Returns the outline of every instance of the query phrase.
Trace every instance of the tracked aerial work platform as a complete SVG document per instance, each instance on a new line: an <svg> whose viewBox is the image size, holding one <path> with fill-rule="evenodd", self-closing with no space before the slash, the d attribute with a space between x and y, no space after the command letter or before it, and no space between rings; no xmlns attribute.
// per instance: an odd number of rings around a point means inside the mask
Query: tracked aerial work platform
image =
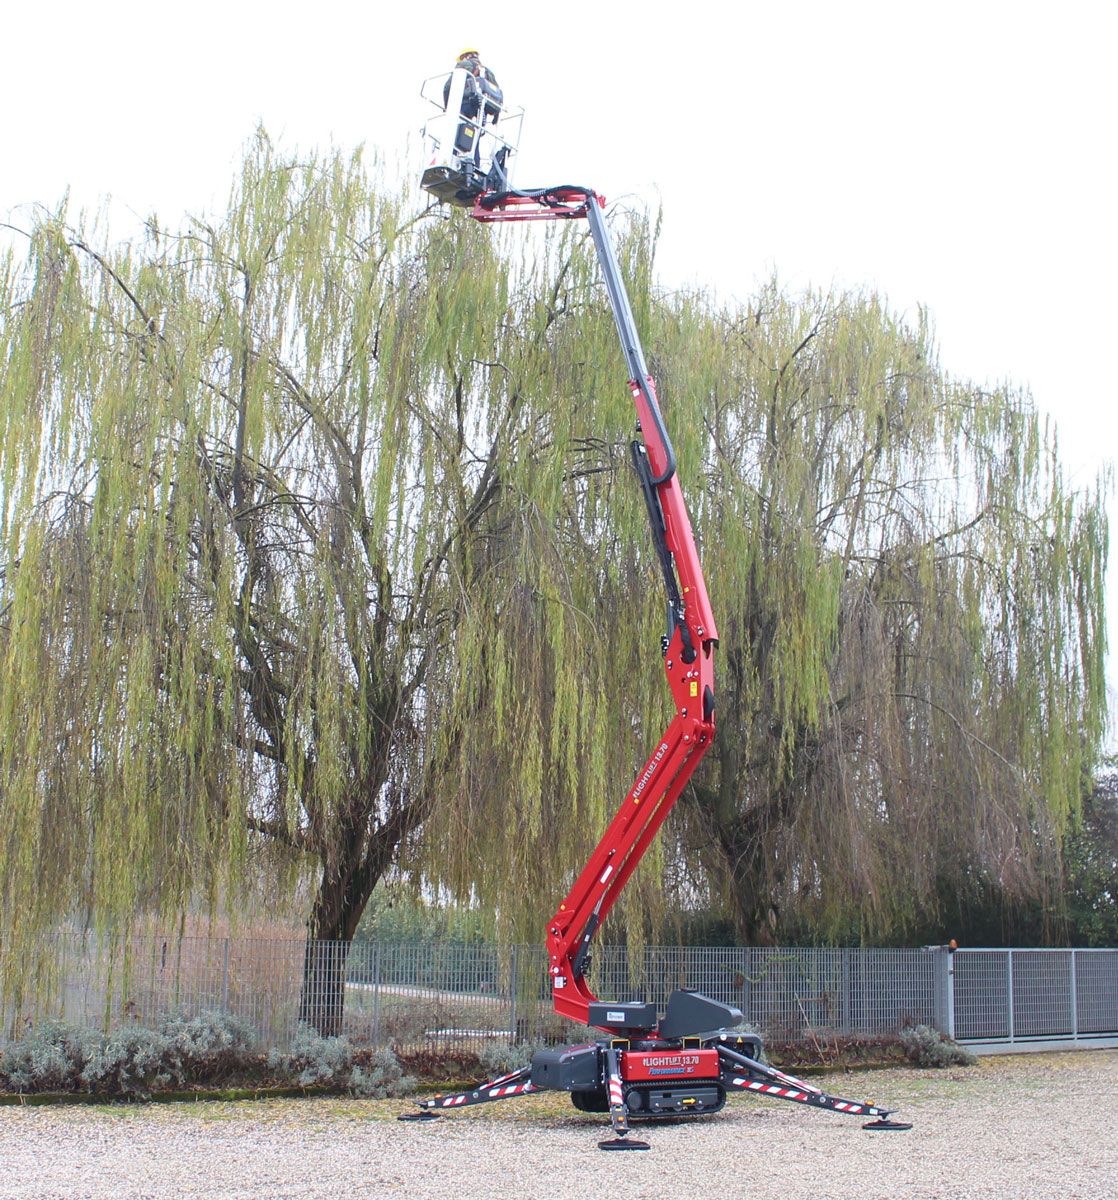
<svg viewBox="0 0 1118 1200"><path fill-rule="evenodd" d="M716 1113L733 1091L749 1092L865 1119L864 1129L909 1129L883 1107L839 1097L763 1063L760 1037L740 1030L740 1010L694 991L673 991L662 1015L651 1002L602 1002L587 980L593 939L715 737L715 657L718 635L690 520L677 475L676 457L645 357L605 219L603 198L590 188L572 185L516 190L509 182L516 141L492 134L503 119L503 98L471 117L453 107L468 85L458 69L423 86L425 95L444 107L425 129L429 158L420 184L439 202L463 208L479 223L587 220L619 336L638 424L629 455L646 504L653 546L665 587L666 629L659 646L675 713L650 752L608 828L547 926L548 966L555 1012L601 1033L595 1040L537 1052L530 1065L460 1092L428 1098L401 1119L426 1120L468 1106L526 1096L544 1090L568 1091L576 1109L609 1115L613 1136L598 1143L605 1150L648 1149L648 1143L630 1136L631 1120Z"/></svg>

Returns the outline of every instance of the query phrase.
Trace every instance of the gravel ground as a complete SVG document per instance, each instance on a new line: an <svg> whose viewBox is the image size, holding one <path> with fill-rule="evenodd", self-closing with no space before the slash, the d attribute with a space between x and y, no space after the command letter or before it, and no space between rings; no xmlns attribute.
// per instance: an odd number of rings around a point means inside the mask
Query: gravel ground
<svg viewBox="0 0 1118 1200"><path fill-rule="evenodd" d="M863 1132L858 1120L747 1096L734 1097L717 1117L637 1127L653 1148L645 1153L602 1154L596 1142L609 1133L602 1120L573 1112L562 1095L550 1094L464 1111L431 1123L402 1124L394 1119L407 1103L312 1100L112 1106L0 1107L0 1198L22 1198L296 1198L524 1196L561 1200L727 1197L832 1198L1105 1198L1118 1196L1118 1051L984 1059L979 1067L941 1072L895 1070L828 1077L826 1085L835 1094L896 1106L916 1127L910 1132Z"/></svg>

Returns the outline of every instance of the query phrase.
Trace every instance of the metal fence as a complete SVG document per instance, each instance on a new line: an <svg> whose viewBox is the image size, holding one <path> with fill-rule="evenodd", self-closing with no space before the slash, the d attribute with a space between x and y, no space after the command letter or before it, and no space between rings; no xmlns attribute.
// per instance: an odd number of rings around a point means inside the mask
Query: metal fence
<svg viewBox="0 0 1118 1200"><path fill-rule="evenodd" d="M154 1025L165 1012L222 1009L252 1022L266 1047L286 1047L308 1009L336 1015L336 1029L358 1044L393 1046L404 1051L476 1050L493 1041L573 1040L580 1032L552 1012L545 950L535 945L494 946L435 943L308 943L303 939L144 936L132 939L124 956L87 937L73 934L58 959L64 966L48 1001L3 1012L0 1038L50 1016L106 1027L130 1021ZM826 1032L882 1034L913 1024L930 1024L964 1041L1021 1048L1029 1039L1118 1039L1118 950L1046 950L844 949L648 946L639 952L603 945L596 949L589 979L596 993L609 1000L645 999L663 1008L672 989L690 987L737 1007L767 1036L793 1038Z"/></svg>
<svg viewBox="0 0 1118 1200"><path fill-rule="evenodd" d="M970 949L957 951L950 960L951 1000L946 1031L961 1041L981 1044L989 1048L1029 1048L1037 1044L1051 1042L1100 1044L1118 1039L1118 949Z"/></svg>

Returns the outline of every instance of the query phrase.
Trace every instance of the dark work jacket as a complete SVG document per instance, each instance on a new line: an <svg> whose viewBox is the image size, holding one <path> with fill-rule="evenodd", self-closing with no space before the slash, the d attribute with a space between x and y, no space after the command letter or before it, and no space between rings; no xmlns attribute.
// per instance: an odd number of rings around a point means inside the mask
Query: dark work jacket
<svg viewBox="0 0 1118 1200"><path fill-rule="evenodd" d="M484 99L484 121L496 123L503 100L503 93L493 73L487 68L479 65L479 76L468 72L463 92L461 115L470 120L476 120ZM444 88L444 108L448 102L451 82L449 75Z"/></svg>

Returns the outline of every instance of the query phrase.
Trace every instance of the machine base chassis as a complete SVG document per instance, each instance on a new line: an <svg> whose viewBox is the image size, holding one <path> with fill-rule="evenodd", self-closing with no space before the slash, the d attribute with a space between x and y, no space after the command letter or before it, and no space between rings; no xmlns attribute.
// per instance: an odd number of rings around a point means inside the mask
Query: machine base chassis
<svg viewBox="0 0 1118 1200"><path fill-rule="evenodd" d="M647 1144L627 1137L630 1121L671 1117L712 1115L722 1108L730 1091L741 1090L853 1116L872 1118L862 1126L870 1131L911 1129L911 1124L891 1120L891 1111L867 1102L846 1100L761 1062L761 1042L756 1036L725 1029L709 1035L669 1039L647 1036L637 1039L618 1038L563 1047L536 1053L533 1064L461 1092L420 1101L419 1112L403 1115L400 1120L427 1120L456 1108L512 1098L546 1090L569 1091L573 1105L582 1112L608 1114L615 1138L598 1143L602 1150L647 1149ZM688 1068L704 1073L693 1078L681 1077ZM651 1072L663 1073L664 1078L648 1078Z"/></svg>

